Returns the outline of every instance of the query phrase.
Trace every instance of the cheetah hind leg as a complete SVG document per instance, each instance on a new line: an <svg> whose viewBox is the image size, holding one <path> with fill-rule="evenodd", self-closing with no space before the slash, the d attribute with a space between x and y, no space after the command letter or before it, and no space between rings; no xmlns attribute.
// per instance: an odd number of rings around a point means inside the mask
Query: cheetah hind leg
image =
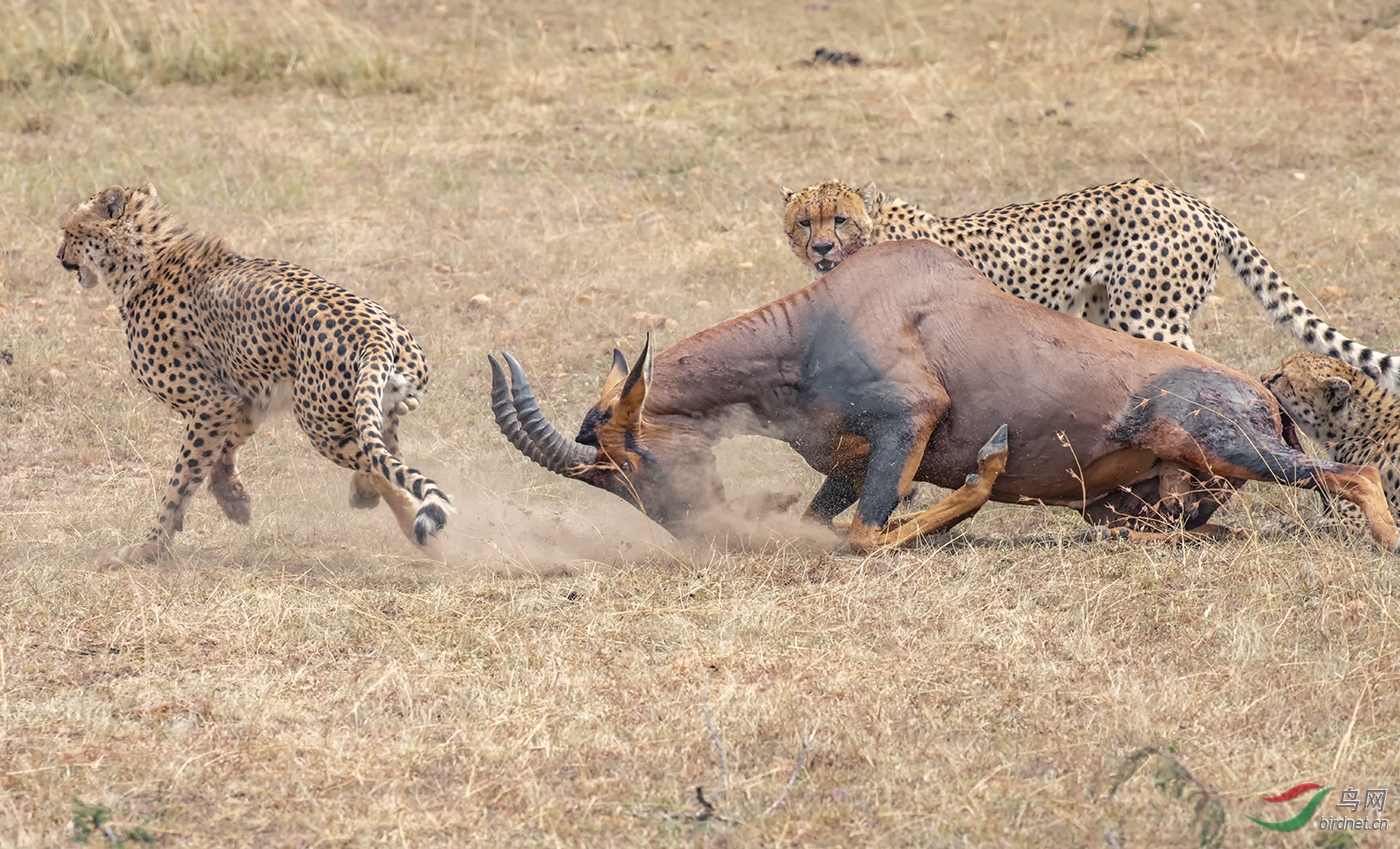
<svg viewBox="0 0 1400 849"><path fill-rule="evenodd" d="M354 489L351 505L371 507L376 505L381 498L387 503L402 531L411 541L416 539L415 525L420 504L409 492L395 485L380 474L372 470L368 472L356 472L351 484ZM385 399L385 411L382 423L382 438L387 451L397 456L399 450L398 423L399 417L418 408L420 404L418 397L409 395L400 399L396 397L405 387L393 380L388 388L392 395ZM434 559L443 560L440 541L434 536L428 538L423 547ZM363 505L354 503L356 496L367 501L369 496L362 488L367 485L374 494L372 502Z"/></svg>
<svg viewBox="0 0 1400 849"><path fill-rule="evenodd" d="M373 509L379 505L381 497L375 485L376 476L374 472L356 471L352 477L351 483L350 506L357 509Z"/></svg>
<svg viewBox="0 0 1400 849"><path fill-rule="evenodd" d="M352 478L350 501L351 508L362 509L373 509L379 505L381 497L375 483L376 476L373 472L357 471ZM397 436L397 421L398 417L417 410L421 404L419 398L409 395L397 401L392 397L388 399L392 404L384 418L383 433L386 445L391 452L398 451ZM390 385L389 391L395 394L405 391L401 381Z"/></svg>
<svg viewBox="0 0 1400 849"><path fill-rule="evenodd" d="M376 502L381 497L387 503L401 529L411 541L414 537L413 527L418 507L416 500L405 490L396 486L381 475L374 473L356 473L356 482L358 486L360 474L367 474L367 481L376 492L375 498Z"/></svg>
<svg viewBox="0 0 1400 849"><path fill-rule="evenodd" d="M398 417L419 407L418 398L407 397L408 383L396 373L388 383L383 401L385 411L382 420L382 437L388 450L395 454L399 448L397 435ZM376 481L381 477L374 471L359 470L354 473L351 483L350 506L356 509L372 509L378 506L381 500L379 485ZM392 507L396 496L387 496ZM412 401L412 408L407 405L407 401ZM395 507L396 518L400 514Z"/></svg>
<svg viewBox="0 0 1400 849"><path fill-rule="evenodd" d="M240 449L252 436L256 429L251 417L251 406L245 401L240 407L221 452L210 466L209 489L227 518L236 523L246 525L251 522L251 498L237 470L237 460Z"/></svg>
<svg viewBox="0 0 1400 849"><path fill-rule="evenodd" d="M381 475L374 473L368 473L365 478L389 506L401 530L410 541L416 539L415 524L420 503L407 491L396 486ZM422 545L422 549L434 560L443 561L441 543L437 536L429 536ZM357 472L355 484L358 484L362 473Z"/></svg>

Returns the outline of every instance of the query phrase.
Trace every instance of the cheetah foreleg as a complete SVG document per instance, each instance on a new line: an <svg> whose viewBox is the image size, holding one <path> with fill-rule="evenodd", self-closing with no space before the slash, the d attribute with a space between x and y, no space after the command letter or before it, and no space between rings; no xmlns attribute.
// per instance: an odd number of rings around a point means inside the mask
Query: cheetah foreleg
<svg viewBox="0 0 1400 849"><path fill-rule="evenodd" d="M209 417L203 421L191 414L185 417L186 430L180 456L168 485L158 519L143 542L126 546L114 553L109 560L121 563L151 562L168 553L171 537L183 528L183 521L190 499L203 483L206 471L213 466L215 449L207 446L225 444L224 434L231 422L238 419L226 408L216 410L200 410L201 414Z"/></svg>

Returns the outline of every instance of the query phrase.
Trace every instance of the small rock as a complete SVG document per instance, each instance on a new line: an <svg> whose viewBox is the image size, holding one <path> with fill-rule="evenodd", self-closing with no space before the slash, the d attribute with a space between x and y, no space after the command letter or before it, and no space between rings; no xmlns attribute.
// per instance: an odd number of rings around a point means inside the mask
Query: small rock
<svg viewBox="0 0 1400 849"><path fill-rule="evenodd" d="M468 310L473 312L484 311L490 308L491 304L491 300L486 294L476 294L469 299L467 304Z"/></svg>
<svg viewBox="0 0 1400 849"><path fill-rule="evenodd" d="M449 274L455 270L449 265L441 263L438 263L433 266L434 271L440 274Z"/></svg>
<svg viewBox="0 0 1400 849"><path fill-rule="evenodd" d="M813 66L821 64L829 64L837 66L859 66L863 60L858 54L819 47L814 52L812 60L804 60L801 64L808 66Z"/></svg>
<svg viewBox="0 0 1400 849"><path fill-rule="evenodd" d="M632 313L631 319L633 322L647 328L661 330L675 327L678 323L674 320L662 315L649 313L642 311Z"/></svg>

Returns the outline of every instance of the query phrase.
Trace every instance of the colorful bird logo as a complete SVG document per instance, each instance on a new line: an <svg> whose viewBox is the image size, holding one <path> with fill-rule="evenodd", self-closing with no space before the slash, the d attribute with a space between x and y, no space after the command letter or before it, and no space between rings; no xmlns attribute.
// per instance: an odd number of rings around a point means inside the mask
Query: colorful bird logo
<svg viewBox="0 0 1400 849"><path fill-rule="evenodd" d="M1270 803L1288 802L1311 790L1319 790L1295 816L1281 822L1270 822L1250 817L1246 817L1264 828L1282 832L1289 832L1298 830L1310 820L1326 795L1333 788L1314 783L1301 783L1275 796L1263 796L1263 801Z"/></svg>

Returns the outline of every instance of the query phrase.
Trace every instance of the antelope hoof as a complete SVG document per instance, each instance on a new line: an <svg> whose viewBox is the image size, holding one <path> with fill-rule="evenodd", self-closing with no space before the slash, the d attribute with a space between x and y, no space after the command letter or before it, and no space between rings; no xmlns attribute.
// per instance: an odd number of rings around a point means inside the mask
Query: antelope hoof
<svg viewBox="0 0 1400 849"><path fill-rule="evenodd" d="M1008 452L1008 425L1004 423L978 452L977 459L979 463L997 454Z"/></svg>

